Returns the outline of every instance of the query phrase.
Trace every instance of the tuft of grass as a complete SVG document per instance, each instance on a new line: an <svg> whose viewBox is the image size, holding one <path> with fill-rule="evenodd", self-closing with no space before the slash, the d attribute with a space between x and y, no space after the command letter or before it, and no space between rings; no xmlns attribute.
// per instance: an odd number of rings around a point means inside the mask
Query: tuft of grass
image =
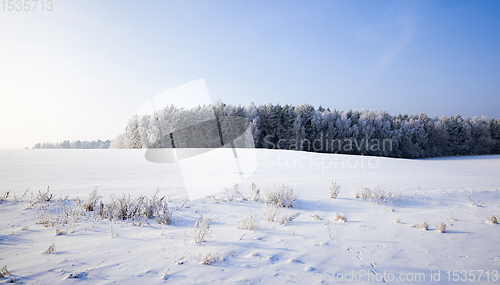
<svg viewBox="0 0 500 285"><path fill-rule="evenodd" d="M18 197L14 192L13 202L15 202L24 201L25 197L29 190L29 188L27 188L27 189L21 197ZM6 198L9 196L4 197Z"/></svg>
<svg viewBox="0 0 500 285"><path fill-rule="evenodd" d="M56 253L55 244L53 243L42 253L45 254L54 254Z"/></svg>
<svg viewBox="0 0 500 285"><path fill-rule="evenodd" d="M97 188L97 187L93 189L89 195L89 196L83 205L84 206L82 206L85 211L94 211L94 208L97 208L101 199L102 198L98 195Z"/></svg>
<svg viewBox="0 0 500 285"><path fill-rule="evenodd" d="M259 221L256 215L251 214L239 222L238 227L240 229L252 230L254 231L258 229L259 229Z"/></svg>
<svg viewBox="0 0 500 285"><path fill-rule="evenodd" d="M200 257L200 262L205 265L209 265L215 262L219 259L219 257L218 253L209 253L202 257Z"/></svg>
<svg viewBox="0 0 500 285"><path fill-rule="evenodd" d="M341 186L336 183L337 182L332 182L331 186L330 187L330 194L331 198L336 199L339 194Z"/></svg>
<svg viewBox="0 0 500 285"><path fill-rule="evenodd" d="M8 198L10 194L10 190L8 191L3 195L5 196L0 196L0 203L7 199Z"/></svg>
<svg viewBox="0 0 500 285"><path fill-rule="evenodd" d="M489 222L493 224L497 224L499 223L497 218L494 216L490 216L489 221Z"/></svg>
<svg viewBox="0 0 500 285"><path fill-rule="evenodd" d="M158 189L151 197L141 196L134 198L124 194L121 198L117 198L114 194L110 196L110 200L108 204L104 204L96 189L94 189L89 196L89 198L83 203L79 200L77 200L77 206L85 211L97 213L102 219L115 220L137 220L154 219L161 224L170 224L172 219L172 213L169 211L167 199L158 197Z"/></svg>
<svg viewBox="0 0 500 285"><path fill-rule="evenodd" d="M211 231L210 229L211 221L209 218L205 218L202 216L196 220L194 228L194 239L195 243L202 243L204 242L206 237L208 237Z"/></svg>
<svg viewBox="0 0 500 285"><path fill-rule="evenodd" d="M239 185L237 184L236 183L233 187L233 192L232 196L233 200L235 200L239 202L248 200L238 191Z"/></svg>
<svg viewBox="0 0 500 285"><path fill-rule="evenodd" d="M258 253L254 251L254 249L252 246L251 256L258 256Z"/></svg>
<svg viewBox="0 0 500 285"><path fill-rule="evenodd" d="M403 223L399 218L396 222L396 223L400 224L404 224Z"/></svg>
<svg viewBox="0 0 500 285"><path fill-rule="evenodd" d="M62 230L56 227L55 230L55 235L57 236L61 235L65 235L66 233L66 231L64 230Z"/></svg>
<svg viewBox="0 0 500 285"><path fill-rule="evenodd" d="M413 225L410 227L415 228L419 228L423 230L428 230L428 225L427 221L425 221L421 224L423 225Z"/></svg>
<svg viewBox="0 0 500 285"><path fill-rule="evenodd" d="M200 262L205 265L209 265L215 262L220 261L224 261L226 256L233 256L231 255L233 254L229 253L222 254L214 252L212 252L202 256L200 253L199 260Z"/></svg>
<svg viewBox="0 0 500 285"><path fill-rule="evenodd" d="M163 275L163 279L166 280L169 278L170 269L168 267L167 270L165 274Z"/></svg>
<svg viewBox="0 0 500 285"><path fill-rule="evenodd" d="M279 207L276 205L271 203L267 203L266 205L267 209L266 216L266 221L271 222L275 221L279 213Z"/></svg>
<svg viewBox="0 0 500 285"><path fill-rule="evenodd" d="M315 215L311 215L311 217L312 217L319 221L320 219L321 221L321 217L316 214Z"/></svg>
<svg viewBox="0 0 500 285"><path fill-rule="evenodd" d="M420 227L420 229L424 230L428 230L428 224L425 220Z"/></svg>
<svg viewBox="0 0 500 285"><path fill-rule="evenodd" d="M297 198L293 190L289 186L285 185L278 185L280 186L275 186L274 189L266 191L265 196L265 202L268 204L273 204L279 207L285 207L289 208L293 207L293 203Z"/></svg>
<svg viewBox="0 0 500 285"><path fill-rule="evenodd" d="M439 227L438 226L437 231L441 233L445 233L446 231L446 224L442 223L441 223Z"/></svg>
<svg viewBox="0 0 500 285"><path fill-rule="evenodd" d="M260 199L260 189L258 188L257 187L255 183L252 183L251 186L250 190L251 190L250 200L254 202L258 202Z"/></svg>
<svg viewBox="0 0 500 285"><path fill-rule="evenodd" d="M278 223L281 225L286 225L287 223L292 221L302 213L299 212L291 215L282 215L277 218Z"/></svg>
<svg viewBox="0 0 500 285"><path fill-rule="evenodd" d="M276 221L280 224L282 225L286 225L287 223L292 221L301 214L300 212L290 215L284 214L280 214L280 209L281 207L275 204L267 203L266 221L271 222Z"/></svg>
<svg viewBox="0 0 500 285"><path fill-rule="evenodd" d="M0 278L3 278L7 276L11 276L11 273L7 270L7 266L5 265L0 271Z"/></svg>
<svg viewBox="0 0 500 285"><path fill-rule="evenodd" d="M33 195L30 201L30 205L29 208L31 208L36 205L39 204L45 204L51 202L51 201L54 196L51 192L50 194L50 189L51 188L47 187L47 190L44 192L39 191L39 193L36 198L33 198Z"/></svg>
<svg viewBox="0 0 500 285"><path fill-rule="evenodd" d="M422 225L421 224L420 229L424 230L428 230L428 224L425 220Z"/></svg>
<svg viewBox="0 0 500 285"><path fill-rule="evenodd" d="M235 200L239 202L248 200L238 191L239 185L240 184L235 184L233 187L232 192L230 189L226 188L223 189L225 189L223 201L228 202Z"/></svg>
<svg viewBox="0 0 500 285"><path fill-rule="evenodd" d="M338 213L337 212L335 219L335 221L339 221L346 222L347 220L346 218Z"/></svg>
<svg viewBox="0 0 500 285"><path fill-rule="evenodd" d="M385 204L398 201L402 196L402 192L395 192L381 189L378 185L372 188L364 187L360 187L358 191L356 192L355 197L357 199L361 198L364 200L368 200L373 203L380 204Z"/></svg>

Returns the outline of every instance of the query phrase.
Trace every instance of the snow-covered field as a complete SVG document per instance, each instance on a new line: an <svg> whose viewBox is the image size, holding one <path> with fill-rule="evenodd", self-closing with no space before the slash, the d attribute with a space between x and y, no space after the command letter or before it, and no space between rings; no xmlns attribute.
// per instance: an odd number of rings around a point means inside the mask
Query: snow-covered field
<svg viewBox="0 0 500 285"><path fill-rule="evenodd" d="M252 182L261 190L260 201L243 200L234 193L217 187L232 174L216 159L221 152L232 152L229 148L206 153L206 163L198 165L195 173L206 186L208 198L186 200L186 183L178 164L156 164L146 161L142 150L0 150L0 195L10 191L9 197L0 204L0 267L6 266L9 273L0 282L14 281L23 284L49 284L89 282L100 284L159 284L166 283L189 284L263 284L371 283L407 281L411 283L500 283L500 225L488 222L491 216L500 217L500 156L485 156L414 160L319 154L278 150L239 150L241 167L256 163L255 170L239 184L238 191L248 199ZM62 210L76 209L76 198L85 201L95 187L107 204L111 195L152 196L158 188L160 197L166 197L173 218L170 225L159 224L154 220L106 220L86 211L68 224L60 223L50 227L36 222L42 218L55 219ZM283 184L288 185L298 197L291 208L278 208L277 220L296 217L285 224L266 221L270 214L264 198L266 192L278 188ZM362 187L373 189L378 185L380 189L394 193L385 203L377 203L355 197ZM211 220L210 230L201 243L196 243L194 226L200 215ZM49 203L33 203L39 192L45 192L48 186L54 196ZM239 229L237 225L252 214L258 230ZM329 191L332 180L342 186L337 199L331 199ZM43 254L51 244L55 244L55 254ZM442 223L446 224L445 234L435 230ZM424 223L428 222L428 230L412 227ZM335 221L337 213L345 217L347 222ZM66 234L55 235L56 229Z"/></svg>

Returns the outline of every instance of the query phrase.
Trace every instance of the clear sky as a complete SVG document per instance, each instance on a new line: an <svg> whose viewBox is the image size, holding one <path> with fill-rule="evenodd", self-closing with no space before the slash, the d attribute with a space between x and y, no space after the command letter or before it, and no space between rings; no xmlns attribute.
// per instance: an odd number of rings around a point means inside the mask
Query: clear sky
<svg viewBox="0 0 500 285"><path fill-rule="evenodd" d="M40 2L34 11L14 11L8 11L7 1L0 6L0 148L18 148L31 147L38 142L59 142L65 140L83 140L112 139L124 130L127 121L146 100L172 87L204 77L211 97L231 104L304 103L343 110L379 109L395 115L427 113L430 117L455 115L500 118L500 1L494 1L253 1L70 1L52 0L53 11L42 11Z"/></svg>

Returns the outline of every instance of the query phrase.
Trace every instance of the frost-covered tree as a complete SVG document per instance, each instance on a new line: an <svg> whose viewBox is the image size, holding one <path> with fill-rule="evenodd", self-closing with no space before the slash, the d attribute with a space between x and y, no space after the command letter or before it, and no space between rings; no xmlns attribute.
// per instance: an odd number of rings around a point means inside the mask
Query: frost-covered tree
<svg viewBox="0 0 500 285"><path fill-rule="evenodd" d="M131 119L130 118L126 127L125 132L123 135L123 148L128 148L132 149L137 148L142 148L142 143L140 134L139 130L139 126L138 117L134 115Z"/></svg>

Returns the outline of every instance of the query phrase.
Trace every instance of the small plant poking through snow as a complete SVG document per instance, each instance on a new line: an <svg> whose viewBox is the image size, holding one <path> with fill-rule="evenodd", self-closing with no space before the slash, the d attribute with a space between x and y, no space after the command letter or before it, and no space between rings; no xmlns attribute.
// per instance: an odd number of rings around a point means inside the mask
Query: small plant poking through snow
<svg viewBox="0 0 500 285"><path fill-rule="evenodd" d="M428 225L426 221L424 221L422 225L421 224L420 229L424 230L428 230Z"/></svg>
<svg viewBox="0 0 500 285"><path fill-rule="evenodd" d="M134 220L155 219L159 224L171 224L172 215L169 211L166 197L158 198L158 190L150 197L144 196L140 196L136 198L131 198L130 195L123 195L120 199L113 195L110 196L110 202L107 204L102 203L100 198L97 193L96 189L94 189L86 202L81 205L86 211L93 211L98 213L101 218L112 220Z"/></svg>
<svg viewBox="0 0 500 285"><path fill-rule="evenodd" d="M7 276L11 276L11 273L7 270L7 266L5 265L0 271L0 278L3 278Z"/></svg>
<svg viewBox="0 0 500 285"><path fill-rule="evenodd" d="M280 213L280 206L271 203L267 203L266 221L271 222L276 221L280 224L282 225L286 225L287 223L292 221L302 213L299 212L291 215L281 214Z"/></svg>
<svg viewBox="0 0 500 285"><path fill-rule="evenodd" d="M251 256L258 256L258 253L254 251L254 249L252 246Z"/></svg>
<svg viewBox="0 0 500 285"><path fill-rule="evenodd" d="M233 190L232 199L233 199L239 202L248 200L238 191L239 186L240 185L236 184L233 186Z"/></svg>
<svg viewBox="0 0 500 285"><path fill-rule="evenodd" d="M402 197L402 193L385 190L381 189L378 185L371 188L365 187L361 187L355 195L355 198L361 198L364 200L369 200L374 203L379 204L386 204L391 202L395 202Z"/></svg>
<svg viewBox="0 0 500 285"><path fill-rule="evenodd" d="M259 222L257 216L251 214L239 222L238 227L240 229L252 230L254 231L258 229L259 229Z"/></svg>
<svg viewBox="0 0 500 285"><path fill-rule="evenodd" d="M445 233L446 231L446 224L442 223L441 223L439 227L437 229L438 232Z"/></svg>
<svg viewBox="0 0 500 285"><path fill-rule="evenodd" d="M320 219L321 221L321 217L316 214L315 215L311 215L311 217L312 217L319 221Z"/></svg>
<svg viewBox="0 0 500 285"><path fill-rule="evenodd" d="M202 216L196 220L194 228L194 239L195 243L203 243L205 239L210 233L210 229L211 221L209 218L205 218Z"/></svg>
<svg viewBox="0 0 500 285"><path fill-rule="evenodd" d="M282 215L277 218L278 223L281 225L286 225L287 223L292 221L302 213L299 212L292 215Z"/></svg>
<svg viewBox="0 0 500 285"><path fill-rule="evenodd" d="M494 224L498 224L499 222L497 218L498 217L492 216L490 216L489 221L490 223Z"/></svg>
<svg viewBox="0 0 500 285"><path fill-rule="evenodd" d="M332 182L331 186L330 187L330 194L331 198L336 199L339 194L341 186L336 183L337 182Z"/></svg>
<svg viewBox="0 0 500 285"><path fill-rule="evenodd" d="M327 230L329 237L330 241L332 239L331 230L331 226L329 220L327 220Z"/></svg>
<svg viewBox="0 0 500 285"><path fill-rule="evenodd" d="M250 196L250 200L254 202L258 202L260 198L260 189L258 188L257 187L255 183L252 183L251 185L250 192L251 192Z"/></svg>
<svg viewBox="0 0 500 285"><path fill-rule="evenodd" d="M110 229L110 233L112 238L120 236L118 234L118 233L115 232L113 228L111 223L109 223Z"/></svg>
<svg viewBox="0 0 500 285"><path fill-rule="evenodd" d="M45 254L55 254L56 252L55 248L55 244L53 243L42 253Z"/></svg>
<svg viewBox="0 0 500 285"><path fill-rule="evenodd" d="M346 222L347 220L346 218L338 213L337 213L335 218L335 222L336 221Z"/></svg>
<svg viewBox="0 0 500 285"><path fill-rule="evenodd" d="M399 218L396 222L396 223L400 224L404 224L403 223Z"/></svg>
<svg viewBox="0 0 500 285"><path fill-rule="evenodd" d="M413 225L410 227L415 228L419 228L423 230L428 230L428 225L427 221L424 221L422 225Z"/></svg>
<svg viewBox="0 0 500 285"><path fill-rule="evenodd" d="M3 195L5 196L0 196L0 203L9 197L10 193L10 190L8 191Z"/></svg>
<svg viewBox="0 0 500 285"><path fill-rule="evenodd" d="M55 230L55 235L57 236L61 235L65 235L66 233L66 231L64 230L62 230L56 227Z"/></svg>
<svg viewBox="0 0 500 285"><path fill-rule="evenodd" d="M275 186L273 190L270 190L266 191L265 196L265 200L267 204L273 204L279 207L293 207L293 203L297 198L294 192L291 188L286 185L278 185L280 186Z"/></svg>
<svg viewBox="0 0 500 285"><path fill-rule="evenodd" d="M266 204L267 209L266 216L266 221L270 222L275 221L279 213L279 208L277 205L269 203Z"/></svg>
<svg viewBox="0 0 500 285"><path fill-rule="evenodd" d="M213 253L209 253L203 256L200 253L199 260L200 262L205 265L209 265L215 262L219 261L223 261L225 260L225 256L232 256L232 254L230 253L222 254L211 252Z"/></svg>
<svg viewBox="0 0 500 285"><path fill-rule="evenodd" d="M36 198L31 197L29 209L36 205L39 204L44 204L51 201L51 200L54 196L50 192L50 190L48 186L46 192L43 192L39 191L39 193Z"/></svg>
<svg viewBox="0 0 500 285"><path fill-rule="evenodd" d="M100 196L98 196L97 190L97 186L89 195L88 199L87 199L83 205L83 208L87 211L94 211L94 207L96 207L100 201Z"/></svg>

